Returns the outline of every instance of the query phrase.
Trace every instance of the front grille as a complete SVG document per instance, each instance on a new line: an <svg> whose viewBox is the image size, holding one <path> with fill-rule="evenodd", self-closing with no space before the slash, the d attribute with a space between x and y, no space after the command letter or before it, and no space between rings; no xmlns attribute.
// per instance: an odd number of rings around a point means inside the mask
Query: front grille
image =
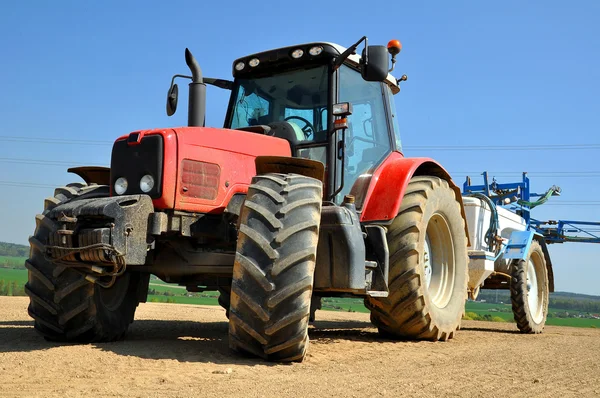
<svg viewBox="0 0 600 398"><path fill-rule="evenodd" d="M122 140L115 142L112 152L111 163L111 187L113 187L116 180L120 177L125 177L128 182L128 187L124 195L141 194L148 194L152 199L160 198L162 194L163 154L164 150L163 137L159 134L145 135L137 145L128 145L127 140ZM142 177L147 174L151 175L155 181L154 189L147 193L142 192L139 186L139 183Z"/></svg>

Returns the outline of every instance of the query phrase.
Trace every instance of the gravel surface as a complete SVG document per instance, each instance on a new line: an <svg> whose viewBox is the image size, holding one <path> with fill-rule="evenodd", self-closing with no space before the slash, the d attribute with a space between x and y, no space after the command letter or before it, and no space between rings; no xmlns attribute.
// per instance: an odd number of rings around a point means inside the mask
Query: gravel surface
<svg viewBox="0 0 600 398"><path fill-rule="evenodd" d="M505 397L509 396L542 397L600 396L600 330L548 326L543 335L520 335L513 324L466 321L454 339L448 342L396 342L379 338L367 314L318 311L316 322L310 331L311 345L305 362L288 365L272 364L232 354L228 348L225 312L218 307L153 303L141 304L125 342L79 345L48 343L35 332L26 311L28 298L0 297L0 397L42 396L47 397L221 397L233 396L260 397L346 396L351 397L396 396L424 397L459 396Z"/></svg>

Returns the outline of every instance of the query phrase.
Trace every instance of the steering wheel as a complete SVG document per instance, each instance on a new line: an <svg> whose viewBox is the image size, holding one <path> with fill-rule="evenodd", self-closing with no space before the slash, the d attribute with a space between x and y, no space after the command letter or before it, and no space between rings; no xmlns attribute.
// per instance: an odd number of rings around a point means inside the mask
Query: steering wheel
<svg viewBox="0 0 600 398"><path fill-rule="evenodd" d="M301 121L305 123L304 127L301 128L302 131L307 139L314 133L314 126L306 119L302 117L293 115L283 119L286 121L293 120L291 119L296 119Z"/></svg>

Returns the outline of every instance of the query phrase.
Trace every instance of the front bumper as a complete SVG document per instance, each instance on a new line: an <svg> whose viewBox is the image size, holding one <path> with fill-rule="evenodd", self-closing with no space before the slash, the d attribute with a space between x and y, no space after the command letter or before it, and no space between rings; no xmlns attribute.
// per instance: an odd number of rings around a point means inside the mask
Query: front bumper
<svg viewBox="0 0 600 398"><path fill-rule="evenodd" d="M48 248L47 255L53 259L69 262L107 263L115 263L116 257L120 257L128 265L141 265L145 264L148 247L148 222L149 216L153 211L152 199L147 195L129 195L125 196L74 200L60 205L49 211L46 215L58 225L58 229L50 234L46 243Z"/></svg>

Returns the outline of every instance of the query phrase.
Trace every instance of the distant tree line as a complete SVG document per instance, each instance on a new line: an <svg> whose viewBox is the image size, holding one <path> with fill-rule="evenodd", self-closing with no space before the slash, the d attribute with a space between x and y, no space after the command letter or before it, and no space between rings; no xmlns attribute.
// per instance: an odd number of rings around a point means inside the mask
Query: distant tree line
<svg viewBox="0 0 600 398"><path fill-rule="evenodd" d="M173 292L167 290L163 291L159 291L153 288L149 288L148 291L148 295L159 295L170 296L174 296L177 294L171 293ZM182 294L179 295L185 295L185 291L182 291Z"/></svg>
<svg viewBox="0 0 600 398"><path fill-rule="evenodd" d="M4 242L0 242L0 256L23 257L28 257L29 251L29 247L24 245L17 244Z"/></svg>
<svg viewBox="0 0 600 398"><path fill-rule="evenodd" d="M559 309L583 312L592 313L596 314L600 313L600 297L596 296L586 295L564 292L557 292L550 295L549 307L555 309ZM482 290L476 300L484 300L489 303L510 303L510 294L508 290Z"/></svg>
<svg viewBox="0 0 600 398"><path fill-rule="evenodd" d="M554 298L550 298L549 306L552 308L584 312L598 314L600 314L600 302L588 300L565 299L559 298Z"/></svg>

